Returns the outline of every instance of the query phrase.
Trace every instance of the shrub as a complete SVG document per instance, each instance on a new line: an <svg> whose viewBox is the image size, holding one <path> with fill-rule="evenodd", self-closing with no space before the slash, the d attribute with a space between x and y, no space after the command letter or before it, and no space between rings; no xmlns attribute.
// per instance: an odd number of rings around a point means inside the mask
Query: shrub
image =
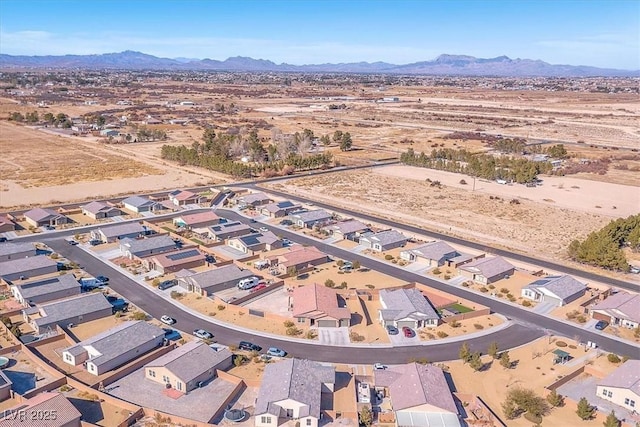
<svg viewBox="0 0 640 427"><path fill-rule="evenodd" d="M327 279L324 284L326 287L333 288L335 286L335 282L331 279Z"/></svg>
<svg viewBox="0 0 640 427"><path fill-rule="evenodd" d="M221 304L217 305L217 307L218 311L222 311L225 310L226 306L222 304Z"/></svg>
<svg viewBox="0 0 640 427"><path fill-rule="evenodd" d="M432 271L432 272L434 275L438 275L442 272L441 271L440 269L436 267L436 269L435 267Z"/></svg>
<svg viewBox="0 0 640 427"><path fill-rule="evenodd" d="M159 278L155 278L152 282L152 286L154 287L158 287L160 283L160 282Z"/></svg>
<svg viewBox="0 0 640 427"><path fill-rule="evenodd" d="M456 320L455 320L451 322L450 321L449 325L454 328L459 328L461 325L461 323Z"/></svg>
<svg viewBox="0 0 640 427"><path fill-rule="evenodd" d="M286 335L291 336L295 336L299 335L303 332L302 330L297 328L294 326L286 329Z"/></svg>
<svg viewBox="0 0 640 427"><path fill-rule="evenodd" d="M614 363L616 364L621 362L621 361L620 357L615 354L611 353L609 354L608 354L607 358L609 362Z"/></svg>
<svg viewBox="0 0 640 427"><path fill-rule="evenodd" d="M384 256L385 261L386 260L389 261L395 258L392 255L388 254Z"/></svg>
<svg viewBox="0 0 640 427"><path fill-rule="evenodd" d="M504 287L500 289L500 292L503 294L509 294L510 292L508 288L504 288Z"/></svg>
<svg viewBox="0 0 640 427"><path fill-rule="evenodd" d="M314 330L308 330L305 336L305 338L310 339L315 339L317 336L317 332Z"/></svg>
<svg viewBox="0 0 640 427"><path fill-rule="evenodd" d="M443 276L444 281L445 280L449 280L451 277L450 275L446 274Z"/></svg>
<svg viewBox="0 0 640 427"><path fill-rule="evenodd" d="M487 293L488 292L488 288L487 288L483 286L483 288L482 286L479 290L484 293Z"/></svg>
<svg viewBox="0 0 640 427"><path fill-rule="evenodd" d="M132 314L132 318L135 320L146 320L147 316L146 313L138 311L137 311Z"/></svg>
<svg viewBox="0 0 640 427"><path fill-rule="evenodd" d="M348 285L346 281L344 281L337 287L341 289L346 289Z"/></svg>
<svg viewBox="0 0 640 427"><path fill-rule="evenodd" d="M366 287L370 289L375 289L375 285L369 284L367 284Z"/></svg>
<svg viewBox="0 0 640 427"><path fill-rule="evenodd" d="M576 317L576 320L580 323L586 323L587 319L588 318L584 317L586 316L581 314Z"/></svg>
<svg viewBox="0 0 640 427"><path fill-rule="evenodd" d="M344 261L342 260L338 260L337 262L336 260L336 264L339 268L340 267L344 266Z"/></svg>
<svg viewBox="0 0 640 427"><path fill-rule="evenodd" d="M356 342L360 342L365 340L365 337L353 331L349 334L351 341Z"/></svg>
<svg viewBox="0 0 640 427"><path fill-rule="evenodd" d="M522 303L523 306L525 307L529 307L533 304L528 300L524 300Z"/></svg>
<svg viewBox="0 0 640 427"><path fill-rule="evenodd" d="M495 285L491 284L489 284L488 287L489 289L493 290L495 289Z"/></svg>
<svg viewBox="0 0 640 427"><path fill-rule="evenodd" d="M462 178L459 182L460 185L465 185L468 183L463 179Z"/></svg>
<svg viewBox="0 0 640 427"><path fill-rule="evenodd" d="M284 326L288 328L291 327L295 326L294 322L290 320L287 320L283 322Z"/></svg>
<svg viewBox="0 0 640 427"><path fill-rule="evenodd" d="M170 295L172 299L178 299L178 300L183 298L184 296L183 294L177 291L171 291Z"/></svg>
<svg viewBox="0 0 640 427"><path fill-rule="evenodd" d="M448 337L448 334L443 331L439 331L438 330L437 335L440 338L444 338Z"/></svg>
<svg viewBox="0 0 640 427"><path fill-rule="evenodd" d="M566 347L569 345L566 342L562 341L557 341L556 344L557 347L562 347L560 348Z"/></svg>
<svg viewBox="0 0 640 427"><path fill-rule="evenodd" d="M474 328L478 330L480 330L484 329L484 326L480 324L476 323L475 325L474 323Z"/></svg>

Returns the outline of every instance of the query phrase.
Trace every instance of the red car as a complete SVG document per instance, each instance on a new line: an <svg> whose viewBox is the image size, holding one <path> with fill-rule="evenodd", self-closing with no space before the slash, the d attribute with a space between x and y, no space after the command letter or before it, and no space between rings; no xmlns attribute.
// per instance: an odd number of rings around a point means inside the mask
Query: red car
<svg viewBox="0 0 640 427"><path fill-rule="evenodd" d="M410 338L414 336L414 333L412 329L408 327L404 326L406 327L402 327L402 330L405 337L409 337Z"/></svg>
<svg viewBox="0 0 640 427"><path fill-rule="evenodd" d="M260 283L249 292L253 293L266 288L267 286L267 284L265 283Z"/></svg>

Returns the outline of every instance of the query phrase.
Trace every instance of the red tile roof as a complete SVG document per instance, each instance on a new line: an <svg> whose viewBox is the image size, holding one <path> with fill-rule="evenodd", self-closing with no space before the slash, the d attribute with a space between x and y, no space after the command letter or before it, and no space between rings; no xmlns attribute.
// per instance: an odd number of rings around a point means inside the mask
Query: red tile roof
<svg viewBox="0 0 640 427"><path fill-rule="evenodd" d="M342 308L338 306L337 294L335 290L319 284L314 284L295 288L293 292L294 309L293 316L317 319L325 317L329 317L335 319L350 319L350 311L346 308Z"/></svg>

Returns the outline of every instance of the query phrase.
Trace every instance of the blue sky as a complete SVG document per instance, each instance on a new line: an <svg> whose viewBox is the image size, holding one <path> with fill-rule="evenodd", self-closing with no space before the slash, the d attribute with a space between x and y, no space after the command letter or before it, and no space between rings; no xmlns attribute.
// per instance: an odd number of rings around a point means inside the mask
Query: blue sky
<svg viewBox="0 0 640 427"><path fill-rule="evenodd" d="M442 53L492 57L504 55L514 58L540 59L552 63L628 69L640 69L640 0L616 0L458 1L454 0L374 1L299 0L281 1L260 0L242 1L85 0L81 1L29 0L0 0L0 53L29 55L94 54L134 50L164 57L178 57L223 59L238 55L296 64L335 62L382 61L400 64L432 59Z"/></svg>

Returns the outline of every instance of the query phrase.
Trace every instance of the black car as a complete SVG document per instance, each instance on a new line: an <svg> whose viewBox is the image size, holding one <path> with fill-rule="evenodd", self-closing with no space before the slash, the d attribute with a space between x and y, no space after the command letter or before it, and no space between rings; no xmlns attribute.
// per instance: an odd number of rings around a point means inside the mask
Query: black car
<svg viewBox="0 0 640 427"><path fill-rule="evenodd" d="M397 335L399 334L399 330L394 326L390 325L388 325L387 324L386 329L389 335Z"/></svg>
<svg viewBox="0 0 640 427"><path fill-rule="evenodd" d="M599 320L594 326L596 330L600 330L601 331L605 329L609 324L609 323L603 320Z"/></svg>
<svg viewBox="0 0 640 427"><path fill-rule="evenodd" d="M239 344L238 348L242 350L251 351L261 351L262 348L259 346L250 342L245 341L241 341Z"/></svg>
<svg viewBox="0 0 640 427"><path fill-rule="evenodd" d="M0 242L6 242L9 240L5 237L0 237Z"/></svg>
<svg viewBox="0 0 640 427"><path fill-rule="evenodd" d="M176 285L176 284L175 280L167 280L162 282L158 285L158 289L161 290L165 290L170 288Z"/></svg>
<svg viewBox="0 0 640 427"><path fill-rule="evenodd" d="M101 275L97 276L96 277L96 281L102 283L107 283L109 282L109 278L105 276Z"/></svg>
<svg viewBox="0 0 640 427"><path fill-rule="evenodd" d="M89 244L93 246L96 246L102 244L102 241L97 239L93 239L89 241Z"/></svg>
<svg viewBox="0 0 640 427"><path fill-rule="evenodd" d="M279 222L280 225L284 225L286 226L291 225L294 223L291 220L285 219Z"/></svg>

